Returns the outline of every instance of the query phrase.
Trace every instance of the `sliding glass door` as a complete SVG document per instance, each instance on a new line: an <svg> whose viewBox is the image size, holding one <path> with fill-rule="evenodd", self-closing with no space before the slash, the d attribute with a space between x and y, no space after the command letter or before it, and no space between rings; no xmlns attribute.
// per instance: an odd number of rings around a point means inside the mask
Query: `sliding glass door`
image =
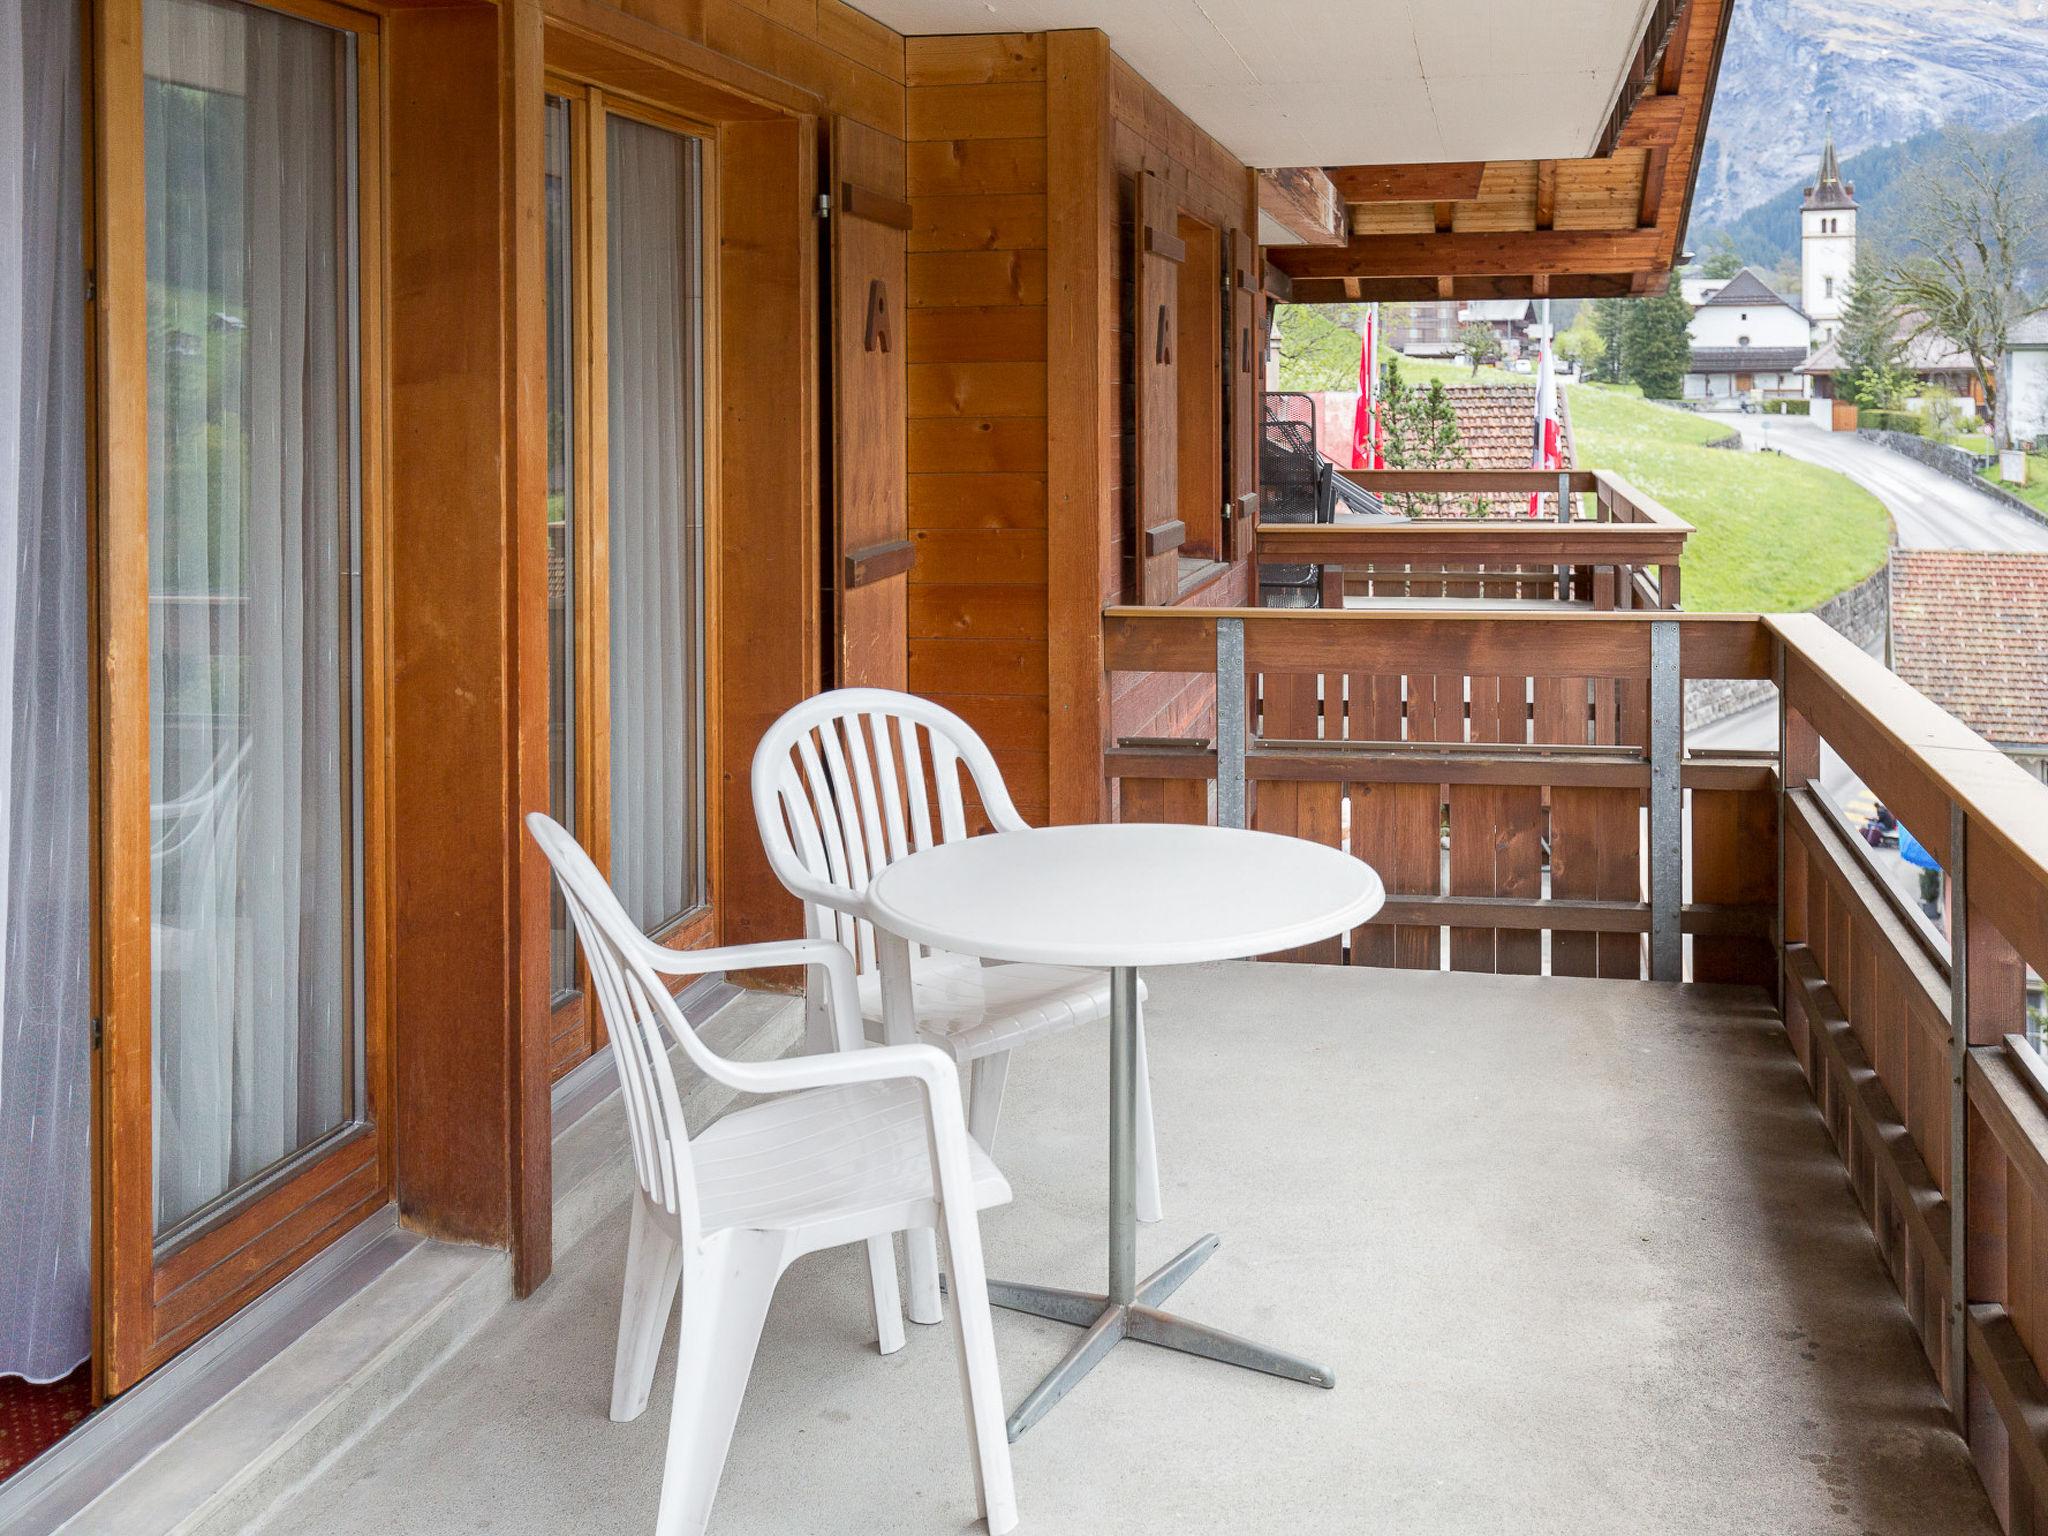
<svg viewBox="0 0 2048 1536"><path fill-rule="evenodd" d="M706 414L704 376L704 140L687 127L579 84L558 81L548 100L551 737L554 811L591 848L630 914L650 933L680 947L705 941L711 932L707 850L703 519ZM577 992L573 959L558 907L554 940L557 1066L565 1070L602 1041Z"/></svg>
<svg viewBox="0 0 2048 1536"><path fill-rule="evenodd" d="M355 905L356 653L355 272L352 36L304 21L214 0L149 0L145 7L145 163L148 173L150 676L154 1096L157 1230L169 1236L357 1117L360 1059Z"/></svg>
<svg viewBox="0 0 2048 1536"><path fill-rule="evenodd" d="M120 1035L105 1078L115 1117L109 1171L114 1240L108 1256L116 1384L170 1353L299 1260L328 1225L380 1200L386 1186L366 1076L363 608L365 280L365 76L375 65L371 22L320 2L285 11L221 0L140 0L140 50L110 28L105 117L141 141L103 144L105 216L140 230L140 262L125 252L109 274L110 336L140 307L143 381L137 390L109 380L106 434L111 455L137 450L138 479L106 486L108 641L147 656L141 679L111 668L104 705L109 924L131 937L109 955L108 1025ZM147 1201L140 1192L146 1127Z"/></svg>

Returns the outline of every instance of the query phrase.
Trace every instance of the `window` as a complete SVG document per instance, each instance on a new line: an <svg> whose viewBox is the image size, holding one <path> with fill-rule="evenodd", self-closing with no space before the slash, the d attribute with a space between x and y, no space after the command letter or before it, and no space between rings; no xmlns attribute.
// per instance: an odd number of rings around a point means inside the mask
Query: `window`
<svg viewBox="0 0 2048 1536"><path fill-rule="evenodd" d="M1834 298L1834 277L1825 275L1824 280L1824 296L1830 299Z"/></svg>
<svg viewBox="0 0 2048 1536"><path fill-rule="evenodd" d="M143 9L148 348L148 697L156 1230L168 1234L360 1115L358 572L355 39L349 32L223 0L148 0Z"/></svg>
<svg viewBox="0 0 2048 1536"><path fill-rule="evenodd" d="M1747 334L1743 334L1738 336L1737 342L1739 347L1748 347L1751 343L1751 337Z"/></svg>
<svg viewBox="0 0 2048 1536"><path fill-rule="evenodd" d="M590 849L630 914L651 934L681 943L708 929L709 887L706 832L704 508L704 143L687 125L617 102L593 87L554 82L546 106L548 365L549 712L552 813ZM577 986L574 943L557 897L551 939L551 976L557 1000L558 1065L574 1064L589 1038Z"/></svg>

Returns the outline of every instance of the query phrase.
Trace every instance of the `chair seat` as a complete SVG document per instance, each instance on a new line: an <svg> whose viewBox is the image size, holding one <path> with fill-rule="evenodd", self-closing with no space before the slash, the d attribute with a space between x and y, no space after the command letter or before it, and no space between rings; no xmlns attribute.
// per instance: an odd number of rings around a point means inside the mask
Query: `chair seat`
<svg viewBox="0 0 2048 1536"><path fill-rule="evenodd" d="M1028 963L984 964L975 957L939 952L913 959L913 1004L921 1038L965 1062L1014 1048L1033 1038L1109 1018L1110 978L1108 971ZM883 1016L880 975L872 971L858 978L863 1020L879 1027ZM1139 1001L1146 996L1141 978ZM879 1038L878 1027L869 1036Z"/></svg>
<svg viewBox="0 0 2048 1536"><path fill-rule="evenodd" d="M780 1232L845 1222L860 1228L872 1217L934 1200L922 1087L916 1081L897 1080L791 1093L725 1115L691 1141L704 1232L735 1228ZM979 1146L969 1142L977 1210L1007 1203L1012 1195L1006 1179Z"/></svg>

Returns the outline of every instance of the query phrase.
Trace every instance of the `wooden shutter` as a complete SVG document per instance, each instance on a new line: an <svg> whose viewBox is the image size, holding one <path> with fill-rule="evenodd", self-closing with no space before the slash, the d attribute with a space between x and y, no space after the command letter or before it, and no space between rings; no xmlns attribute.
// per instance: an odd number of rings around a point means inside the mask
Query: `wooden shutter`
<svg viewBox="0 0 2048 1536"><path fill-rule="evenodd" d="M1145 604L1171 604L1178 594L1178 550L1186 534L1178 509L1176 349L1177 345L1177 284L1184 247L1176 231L1178 208L1173 192L1149 171L1137 177L1132 220L1134 291L1132 326L1133 390L1136 406L1136 490L1132 531L1136 601Z"/></svg>
<svg viewBox="0 0 2048 1536"><path fill-rule="evenodd" d="M830 210L833 388L833 530L830 581L834 588L834 681L841 686L906 687L907 574L913 561L906 514L906 249L912 212L905 198L903 146L899 140L846 118L833 120Z"/></svg>
<svg viewBox="0 0 2048 1536"><path fill-rule="evenodd" d="M1230 417L1229 460L1226 498L1231 512L1222 553L1224 559L1239 559L1248 547L1248 533L1255 518L1257 503L1257 456L1262 417L1263 348L1258 313L1264 302L1260 289L1260 253L1250 233L1232 229L1229 273L1231 322L1226 343Z"/></svg>

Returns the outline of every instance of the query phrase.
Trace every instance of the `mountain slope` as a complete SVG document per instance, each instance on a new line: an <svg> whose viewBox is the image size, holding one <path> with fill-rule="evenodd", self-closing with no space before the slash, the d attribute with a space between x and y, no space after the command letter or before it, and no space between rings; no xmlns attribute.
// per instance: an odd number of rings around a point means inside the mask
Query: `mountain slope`
<svg viewBox="0 0 2048 1536"><path fill-rule="evenodd" d="M1953 122L1995 128L2048 111L2048 0L1737 0L1696 192L1695 225L1722 225L1789 186L1812 178L1829 122L1845 157Z"/></svg>
<svg viewBox="0 0 2048 1536"><path fill-rule="evenodd" d="M1913 167L1938 148L1942 135L1939 129L1925 131L1897 144L1866 150L1841 162L1844 179L1854 185L1858 208L1859 241L1883 250L1896 238L1905 190ZM1686 243L1702 256L1714 249L1719 235L1725 232L1745 262L1768 271L1796 269L1801 238L1798 214L1806 183L1797 180L1763 202L1721 224L1695 218ZM2037 153L2048 163L2048 114L2042 114L2009 131L2030 138ZM2048 265L2048 249L2035 253L2034 265Z"/></svg>

